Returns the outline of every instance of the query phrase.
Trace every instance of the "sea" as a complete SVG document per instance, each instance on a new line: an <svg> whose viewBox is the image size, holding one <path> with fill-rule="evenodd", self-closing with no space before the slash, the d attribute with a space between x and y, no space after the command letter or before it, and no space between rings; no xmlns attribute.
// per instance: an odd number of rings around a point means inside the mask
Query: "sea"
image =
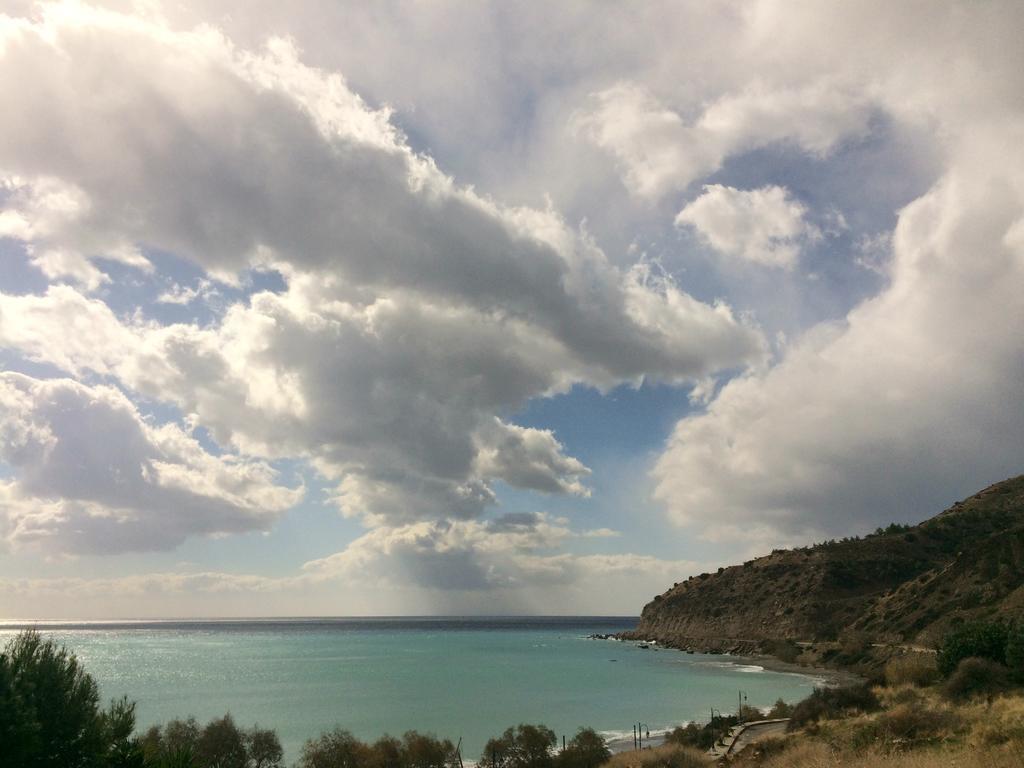
<svg viewBox="0 0 1024 768"><path fill-rule="evenodd" d="M796 702L824 681L811 675L771 671L740 657L696 654L591 637L636 628L635 617L447 617L443 618L315 618L295 619L46 623L32 625L71 649L97 681L104 700L125 695L136 702L139 729L192 715L202 722L229 712L241 727L256 724L276 730L289 765L298 758L305 741L339 725L366 741L415 729L459 742L466 763L477 761L487 740L518 723L541 723L570 738L581 726L592 727L617 744L631 746L634 723L654 737L684 722L707 720L712 712L735 713L738 702L766 708L779 699ZM4 643L25 625L0 624L0 643Z"/></svg>

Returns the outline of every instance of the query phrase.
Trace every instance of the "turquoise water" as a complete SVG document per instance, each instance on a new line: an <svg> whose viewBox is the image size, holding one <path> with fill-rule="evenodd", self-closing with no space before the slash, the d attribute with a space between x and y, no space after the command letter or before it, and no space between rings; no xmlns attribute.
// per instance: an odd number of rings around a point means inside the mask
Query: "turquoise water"
<svg viewBox="0 0 1024 768"><path fill-rule="evenodd" d="M477 759L486 739L519 722L545 723L561 736L586 725L610 735L630 735L632 722L643 722L654 732L692 719L707 719L710 707L735 712L738 691L745 691L749 705L765 707L780 697L792 702L806 696L818 680L809 676L771 672L730 657L694 655L668 650L643 650L633 644L588 639L588 635L633 628L635 619L598 618L516 619L443 619L315 620L240 622L177 622L104 625L47 625L39 628L72 648L98 682L104 698L127 695L136 701L139 728L192 714L201 722L230 711L240 725L259 724L277 730L289 762L297 758L303 741L339 724L365 740L415 729L462 741L465 758ZM0 643L15 633L15 628L0 628Z"/></svg>

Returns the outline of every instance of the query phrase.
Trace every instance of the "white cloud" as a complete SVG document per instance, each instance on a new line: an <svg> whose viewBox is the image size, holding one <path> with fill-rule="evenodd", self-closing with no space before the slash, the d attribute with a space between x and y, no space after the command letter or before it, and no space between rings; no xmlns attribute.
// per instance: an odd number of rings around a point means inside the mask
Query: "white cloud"
<svg viewBox="0 0 1024 768"><path fill-rule="evenodd" d="M789 345L776 367L748 373L724 385L704 413L680 420L654 474L658 495L676 520L716 537L716 531L753 529L793 539L866 530L893 520L918 521L982 486L1021 472L1024 388L1020 328L1024 322L1024 250L1019 236L1024 218L1024 157L1020 142L1021 110L1011 95L1024 85L1021 51L1007 44L1008 29L1021 24L1019 5L994 4L961 25L966 6L951 5L922 30L915 8L888 6L880 17L865 9L788 15L769 2L752 16L758 42L793 53L805 70L844 72L890 118L938 139L943 172L929 191L900 211L887 262L866 262L888 279L882 289L838 322L818 325ZM860 250L889 250L884 238Z"/></svg>
<svg viewBox="0 0 1024 768"><path fill-rule="evenodd" d="M90 387L67 379L40 380L8 372L0 374L0 460L14 468L18 479L0 484L0 530L9 544L59 552L101 552L172 548L189 536L267 530L282 512L302 499L303 489L279 486L275 473L266 463L233 456L214 456L202 449L196 440L171 423L156 428L147 424L127 398L111 386Z"/></svg>
<svg viewBox="0 0 1024 768"><path fill-rule="evenodd" d="M210 280L202 279L195 288L175 284L156 298L156 302L162 304L169 304L186 306L199 299L205 300L217 296L219 292L214 283Z"/></svg>
<svg viewBox="0 0 1024 768"><path fill-rule="evenodd" d="M575 533L566 526L566 521L535 515L508 515L493 521L422 522L400 527L374 530L353 542L342 552L306 564L303 569L310 577L365 581L372 584L412 584L444 591L497 591L510 589L585 588L596 580L615 576L651 579L692 572L699 564L628 554L600 555L576 555L564 552L553 554L566 539L594 532Z"/></svg>
<svg viewBox="0 0 1024 768"><path fill-rule="evenodd" d="M822 235L819 229L807 220L808 208L790 196L787 189L774 185L751 190L741 190L718 184L705 186L702 194L683 208L674 220L677 226L690 225L715 249L723 254L766 266L789 269L794 268L803 244L821 239Z"/></svg>
<svg viewBox="0 0 1024 768"><path fill-rule="evenodd" d="M598 146L612 153L620 163L626 184L633 193L641 197L656 198L676 187L682 187L714 170L721 161L721 154L717 147L710 146L693 126L686 125L678 114L660 104L650 92L635 83L620 83L594 95L594 109L576 115L574 127Z"/></svg>
<svg viewBox="0 0 1024 768"><path fill-rule="evenodd" d="M153 266L134 246L115 236L97 237L96 233L83 230L82 223L88 219L90 201L82 190L53 176L42 175L32 179L0 174L0 237L10 237L27 243L32 263L49 279L67 278L93 292L110 279L90 261L95 256L118 262L149 272Z"/></svg>
<svg viewBox="0 0 1024 768"><path fill-rule="evenodd" d="M817 327L791 346L780 363L766 372L754 372L727 383L704 413L681 420L655 472L659 495L676 520L706 530L724 526L766 526L784 534L839 533L867 529L896 520L916 522L971 491L1021 471L1024 461L1022 446L1024 386L1019 328L1024 324L1024 302L1018 289L1024 279L1024 242L1017 236L1024 224L1024 191L1015 183L1024 167L1019 149L1004 144L991 146L991 164L953 167L937 186L902 212L895 234L890 287L857 308L841 323Z"/></svg>
<svg viewBox="0 0 1024 768"><path fill-rule="evenodd" d="M587 467L566 453L553 434L497 420L532 398L566 391L576 384L605 388L647 380L678 383L762 359L765 347L759 331L724 304L700 303L669 280L614 266L586 233L574 230L554 212L502 206L443 175L429 157L413 153L384 110L369 109L340 76L303 65L293 44L273 39L261 53L242 51L208 27L177 33L157 23L76 6L47 9L41 22L11 25L0 53L0 86L23 119L0 127L0 168L9 168L34 189L50 178L75 194L77 214L54 219L47 237L64 242L140 243L194 260L215 279L236 280L238 271L267 264L282 272L288 288L230 306L210 325L160 325L116 317L102 301L54 286L43 296L0 296L0 341L29 357L70 371L113 376L136 394L177 405L191 421L207 428L218 443L258 457L306 459L333 484L341 512L373 525L479 517L494 501L493 482L550 493L586 494ZM19 73L39 72L30 89ZM180 292L162 298L184 301L192 295ZM30 247L36 230L21 231Z"/></svg>
<svg viewBox="0 0 1024 768"><path fill-rule="evenodd" d="M582 384L604 388L648 380L697 385L692 402L708 411L681 422L657 473L660 494L674 517L725 541L746 533L785 540L926 513L982 483L1019 470L1019 273L1021 48L1019 3L947 4L938 10L911 3L800 4L763 0L745 5L650 3L641 7L516 9L326 5L189 0L161 9L169 18L217 18L230 33L132 18L68 4L26 22L0 22L0 88L15 119L0 124L0 232L25 244L41 272L79 287L0 299L0 337L6 347L84 379L114 381L130 393L174 404L224 446L250 456L306 458L327 479L343 512L376 527L374 541L448 574L429 551L450 546L471 572L478 544L455 547L448 526L469 536L483 521L499 481L551 493L586 493L589 475L553 435L509 423L522 403ZM743 283L690 284L693 295L739 297L770 284L795 317L777 367L726 375L764 361L764 342L739 310L700 301L643 265L631 269L606 231L643 244L676 201L645 205L723 172L722 182L749 189L774 183L816 201L815 180L827 175L851 197L893 199L917 152L935 155L942 183L902 213L892 246L865 243L861 262L891 284L842 320L801 333L813 296L780 271L744 270ZM228 283L253 265L280 268L288 288L235 305L206 324L160 327L139 315L119 316L97 298L109 289L100 255L132 260L141 246L172 252ZM795 215L782 196L777 217L747 216L728 229L701 220L726 251L786 266L811 232L786 233L814 221L826 235L844 226L818 209ZM368 107L334 70L347 73L372 104L393 104L418 147L432 147L461 178L517 201L538 201L546 191L575 220L587 215L609 253L553 212L506 206L447 177L396 130L389 110ZM485 607L509 580L567 572L596 580L597 562L538 550L502 553L503 571L483 574ZM848 165L847 143L886 143L895 135L891 176L870 187ZM851 239L891 229L887 210L864 221L847 207ZM624 555L607 568L651 567ZM299 45L263 39L292 32ZM413 526L428 544L409 544ZM813 258L850 260L838 251Z"/></svg>
<svg viewBox="0 0 1024 768"><path fill-rule="evenodd" d="M799 86L771 86L764 82L755 83L738 92L724 94L689 121L657 99L644 85L624 81L594 94L592 107L574 116L574 128L617 159L629 191L642 198L656 199L671 191L681 189L719 169L726 157L777 142L791 142L813 155L827 155L841 140L866 134L872 105L864 91L849 88L827 79L818 79Z"/></svg>

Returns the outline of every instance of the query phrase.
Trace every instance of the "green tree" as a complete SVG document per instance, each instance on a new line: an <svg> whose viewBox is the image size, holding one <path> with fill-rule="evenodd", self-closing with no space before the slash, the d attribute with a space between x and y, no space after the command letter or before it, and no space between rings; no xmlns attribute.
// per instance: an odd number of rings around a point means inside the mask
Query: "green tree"
<svg viewBox="0 0 1024 768"><path fill-rule="evenodd" d="M1007 632L1006 656L1005 660L1014 680L1019 683L1024 681L1024 622L1018 621L1010 625Z"/></svg>
<svg viewBox="0 0 1024 768"><path fill-rule="evenodd" d="M4 746L5 759L14 765L25 765L40 749L40 728L31 709L19 691L15 679L14 671L9 657L5 653L0 655L0 744Z"/></svg>
<svg viewBox="0 0 1024 768"><path fill-rule="evenodd" d="M169 722L164 726L161 742L164 753L188 752L193 754L197 751L201 730L194 717L189 717L186 721L176 719Z"/></svg>
<svg viewBox="0 0 1024 768"><path fill-rule="evenodd" d="M947 634L939 651L937 661L939 670L943 677L949 677L963 659L974 657L988 659L1000 664L1007 664L1008 627L1001 622L971 622L964 624Z"/></svg>
<svg viewBox="0 0 1024 768"><path fill-rule="evenodd" d="M245 732L243 737L249 768L278 768L283 765L283 751L277 735L273 730L255 727Z"/></svg>
<svg viewBox="0 0 1024 768"><path fill-rule="evenodd" d="M409 731L404 734L402 741L402 768L452 768L457 762L455 758L455 748L450 740L440 740L432 735L422 734L416 731Z"/></svg>
<svg viewBox="0 0 1024 768"><path fill-rule="evenodd" d="M485 768L552 768L554 764L553 749L556 743L556 736L552 730L542 725L532 725L522 724L515 728L509 728L499 737L488 741L481 757L480 765Z"/></svg>
<svg viewBox="0 0 1024 768"><path fill-rule="evenodd" d="M125 700L112 702L108 710L100 710L97 684L81 667L75 656L66 649L30 630L21 633L9 642L0 656L0 733L3 737L5 765L19 765L28 768L133 768L142 764L142 750L132 735L134 728L134 705Z"/></svg>
<svg viewBox="0 0 1024 768"><path fill-rule="evenodd" d="M404 751L402 741L390 735L384 735L375 742L370 748L371 756L366 768L404 768Z"/></svg>
<svg viewBox="0 0 1024 768"><path fill-rule="evenodd" d="M104 740L107 745L104 763L109 768L143 768L145 764L145 755L139 739L134 736L135 724L135 703L124 697L119 700L112 701L109 709L101 713L100 720L104 735Z"/></svg>
<svg viewBox="0 0 1024 768"><path fill-rule="evenodd" d="M242 733L235 724L230 714L226 714L221 718L212 719L203 729L196 746L196 756L200 764L206 768L247 768L248 756Z"/></svg>
<svg viewBox="0 0 1024 768"><path fill-rule="evenodd" d="M318 738L307 741L303 747L298 765L302 768L362 768L371 762L371 749L357 739L347 730L336 728L335 730L321 734Z"/></svg>
<svg viewBox="0 0 1024 768"><path fill-rule="evenodd" d="M611 753L604 739L591 728L581 728L572 738L555 759L556 768L596 768L610 759Z"/></svg>

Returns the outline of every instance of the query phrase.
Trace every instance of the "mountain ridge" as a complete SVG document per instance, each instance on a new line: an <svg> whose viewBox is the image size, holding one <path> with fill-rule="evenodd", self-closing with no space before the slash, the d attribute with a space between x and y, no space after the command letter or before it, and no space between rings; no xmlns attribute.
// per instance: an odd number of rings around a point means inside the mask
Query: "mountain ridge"
<svg viewBox="0 0 1024 768"><path fill-rule="evenodd" d="M951 624L975 618L1024 617L1024 479L1024 474L989 486L915 526L892 525L867 536L784 550L679 582L644 606L638 628L627 636L682 648L739 652L759 651L781 641L790 643L841 642L854 638L867 643L936 645Z"/></svg>

